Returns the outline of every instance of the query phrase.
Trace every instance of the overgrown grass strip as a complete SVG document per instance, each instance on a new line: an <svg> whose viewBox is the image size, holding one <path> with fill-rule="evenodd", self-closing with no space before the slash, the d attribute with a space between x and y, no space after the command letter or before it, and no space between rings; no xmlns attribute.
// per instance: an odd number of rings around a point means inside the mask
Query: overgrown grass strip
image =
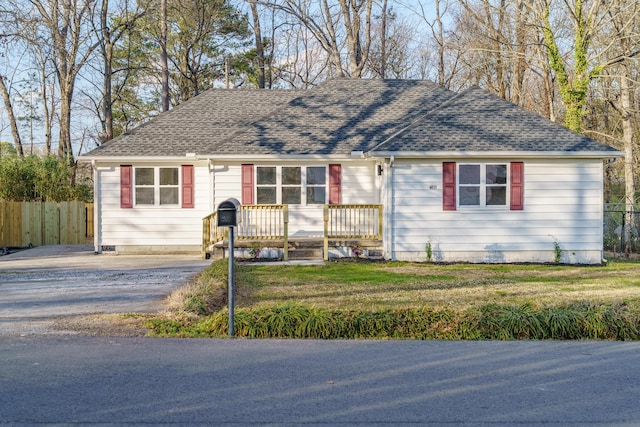
<svg viewBox="0 0 640 427"><path fill-rule="evenodd" d="M499 340L543 339L566 340L594 339L605 340L637 340L639 336L640 312L637 306L615 305L596 305L587 303L537 308L527 304L518 306L493 304L486 305L477 310L472 309L464 311L421 309L403 309L376 311L341 311L289 303L269 307L243 308L236 310L235 321L235 336L254 338L352 339L380 339ZM155 318L147 326L156 336L205 337L223 337L228 335L228 313L225 308L208 317L185 320Z"/></svg>

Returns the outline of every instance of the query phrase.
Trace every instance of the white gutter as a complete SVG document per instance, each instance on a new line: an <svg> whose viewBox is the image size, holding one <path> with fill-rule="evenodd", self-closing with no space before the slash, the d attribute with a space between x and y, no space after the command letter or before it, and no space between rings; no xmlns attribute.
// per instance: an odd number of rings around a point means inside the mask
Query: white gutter
<svg viewBox="0 0 640 427"><path fill-rule="evenodd" d="M348 153L327 155L316 154L277 155L200 155L189 153L184 156L81 156L78 160L93 161L97 161L102 163L125 162L173 163L177 162L192 161L227 161L250 162L259 161L308 160L321 161L334 160L343 162L360 161L368 158L364 155L352 156Z"/></svg>
<svg viewBox="0 0 640 427"><path fill-rule="evenodd" d="M449 151L415 152L379 151L381 152L369 152L364 155L368 158L391 158L395 156L397 158L417 158L440 159L475 158L525 158L529 159L536 158L544 159L553 158L563 159L570 158L597 159L618 158L624 156L624 153L619 151L582 151L578 152L556 151L477 151L461 152Z"/></svg>
<svg viewBox="0 0 640 427"><path fill-rule="evenodd" d="M101 253L101 229L100 224L101 222L100 213L101 193L100 189L101 187L100 176L97 169L95 160L91 162L92 167L92 171L94 183L94 192L93 215L94 249L94 253Z"/></svg>
<svg viewBox="0 0 640 427"><path fill-rule="evenodd" d="M385 259L393 259L393 228L394 220L393 199L394 195L393 174L393 168L395 157L391 156L388 163L387 172L385 177L386 181L386 199L383 208L385 213L384 224L383 242L384 254Z"/></svg>

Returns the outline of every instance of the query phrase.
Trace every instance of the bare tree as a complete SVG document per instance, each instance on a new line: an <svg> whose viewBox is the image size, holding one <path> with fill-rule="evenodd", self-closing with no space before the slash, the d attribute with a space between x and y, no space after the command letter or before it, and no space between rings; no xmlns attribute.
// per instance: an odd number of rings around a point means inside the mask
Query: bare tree
<svg viewBox="0 0 640 427"><path fill-rule="evenodd" d="M103 63L103 78L101 107L102 115L102 134L100 138L102 142L110 140L114 137L113 108L113 77L115 72L120 70L113 70L114 64L114 56L117 44L126 33L144 13L138 9L130 10L130 4L128 0L121 1L117 6L119 6L118 10L114 13L111 9L114 5L110 0L101 0L98 26L93 30L100 35L98 41Z"/></svg>
<svg viewBox="0 0 640 427"><path fill-rule="evenodd" d="M38 43L45 39L50 41L53 54L51 58L60 92L58 156L67 158L70 164L74 164L74 157L71 136L71 125L72 103L77 78L80 71L86 63L97 46L90 30L91 14L94 9L94 0L81 0L74 2L59 0L28 0L27 4L33 7L28 9L23 3L14 3L15 11L19 18L20 25L27 27L31 26L37 29L33 33L42 33L43 37L38 40L28 40L29 43Z"/></svg>
<svg viewBox="0 0 640 427"><path fill-rule="evenodd" d="M8 77L0 73L0 93L2 96L4 105L9 122L9 124L17 153L20 156L24 156L24 153L21 139L10 95L10 90L6 83L9 79ZM5 37L0 37L0 43L2 44L6 43ZM6 56L2 53L0 53L0 59Z"/></svg>
<svg viewBox="0 0 640 427"><path fill-rule="evenodd" d="M475 70L477 80L486 87L500 96L517 104L523 105L527 103L525 80L530 69L531 51L529 47L535 44L535 35L530 32L530 14L523 0L459 0L462 8L458 17L457 28L465 34L459 36L458 46L466 50L466 59L469 69ZM468 26L472 31L463 31Z"/></svg>
<svg viewBox="0 0 640 427"><path fill-rule="evenodd" d="M334 73L338 77L344 77L347 72L350 77L361 77L368 59L371 37L371 23L374 0L338 0L337 4L332 3L328 0L321 0L318 5L310 0L265 0L264 4L275 9L283 11L290 16L294 18L310 32L331 59ZM344 66L342 59L343 50L341 46L346 46L346 55L348 66Z"/></svg>
<svg viewBox="0 0 640 427"><path fill-rule="evenodd" d="M389 10L373 22L372 40L369 52L369 61L365 70L367 74L382 78L392 78L396 79L413 77L416 70L416 59L418 55L414 41L416 36L415 28L396 14L394 10Z"/></svg>
<svg viewBox="0 0 640 427"><path fill-rule="evenodd" d="M278 79L285 83L289 88L309 88L324 80L331 75L333 62L326 51L306 27L293 23L286 25L285 31L282 31L277 46L278 57L282 58L275 64L278 74Z"/></svg>
<svg viewBox="0 0 640 427"><path fill-rule="evenodd" d="M634 124L640 117L640 111L634 107L634 94L640 85L633 76L633 68L638 69L638 63L631 60L638 55L640 43L640 8L636 1L622 0L613 0L608 11L612 31L608 32L605 47L608 51L608 44L612 43L611 54L612 58L607 62L608 71L619 84L619 90L616 97L608 99L610 103L619 114L622 132L622 144L625 155L624 162L625 190L625 202L627 211L633 213L635 209L636 196L635 180L637 133L638 129L634 129ZM634 222L632 217L630 222Z"/></svg>
<svg viewBox="0 0 640 427"><path fill-rule="evenodd" d="M423 54L424 63L422 68L428 65L427 62L431 63L435 62L435 81L439 84L446 87L451 87L452 80L457 71L457 60L460 50L451 48L451 41L447 36L444 23L451 13L452 9L451 0L431 0L428 4L427 0L418 0L420 1L402 3L402 6L408 10L413 14L419 17L420 22L427 26L429 39L425 43L426 46L434 46L433 55L429 58ZM423 73L423 78L427 78L427 73ZM453 60L448 60L449 55Z"/></svg>

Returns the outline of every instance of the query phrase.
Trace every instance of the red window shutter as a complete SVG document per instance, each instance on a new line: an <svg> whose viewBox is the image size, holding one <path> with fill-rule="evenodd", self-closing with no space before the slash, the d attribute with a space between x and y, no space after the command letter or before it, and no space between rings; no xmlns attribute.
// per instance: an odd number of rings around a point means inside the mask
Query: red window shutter
<svg viewBox="0 0 640 427"><path fill-rule="evenodd" d="M341 164L329 164L329 204L341 204Z"/></svg>
<svg viewBox="0 0 640 427"><path fill-rule="evenodd" d="M524 210L524 162L512 162L510 166L510 210Z"/></svg>
<svg viewBox="0 0 640 427"><path fill-rule="evenodd" d="M194 208L194 165L182 165L182 208Z"/></svg>
<svg viewBox="0 0 640 427"><path fill-rule="evenodd" d="M120 165L120 208L133 208L133 186L132 177L133 171L132 166L128 165Z"/></svg>
<svg viewBox="0 0 640 427"><path fill-rule="evenodd" d="M443 183L443 210L456 210L457 206L456 199L456 162L443 162L443 173L442 177Z"/></svg>
<svg viewBox="0 0 640 427"><path fill-rule="evenodd" d="M247 205L254 204L254 171L253 164L242 164L242 199L241 203Z"/></svg>

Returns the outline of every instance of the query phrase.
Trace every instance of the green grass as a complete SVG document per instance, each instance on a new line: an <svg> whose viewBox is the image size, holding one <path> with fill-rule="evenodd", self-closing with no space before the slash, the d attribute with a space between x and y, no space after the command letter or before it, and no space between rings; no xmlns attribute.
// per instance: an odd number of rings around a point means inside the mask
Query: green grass
<svg viewBox="0 0 640 427"><path fill-rule="evenodd" d="M237 286L246 290L246 296L238 304L246 306L266 305L294 301L298 303L340 309L361 309L374 310L425 306L462 309L494 302L499 302L520 305L530 302L548 304L560 301L587 300L601 302L621 300L628 301L638 298L637 285L640 280L640 263L615 261L606 266L583 267L579 266L535 265L498 265L442 264L343 262L328 263L324 266L239 266L237 272Z"/></svg>
<svg viewBox="0 0 640 427"><path fill-rule="evenodd" d="M640 314L640 262L613 261L604 266L429 264L389 262L330 262L323 266L238 265L236 269L236 335L249 337L447 339L637 339ZM225 336L228 319L226 309L226 260L214 262L194 283L176 295L173 314L159 317L148 323L153 334L168 336Z"/></svg>

